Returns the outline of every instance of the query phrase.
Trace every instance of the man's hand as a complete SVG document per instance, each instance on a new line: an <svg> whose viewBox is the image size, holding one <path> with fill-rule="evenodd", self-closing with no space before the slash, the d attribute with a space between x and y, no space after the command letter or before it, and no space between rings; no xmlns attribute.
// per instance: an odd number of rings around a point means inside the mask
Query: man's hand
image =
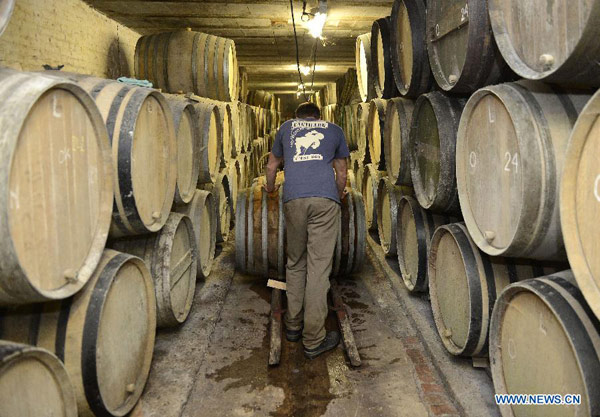
<svg viewBox="0 0 600 417"><path fill-rule="evenodd" d="M343 190L339 193L340 201L343 201L347 195L349 190L345 189Z"/></svg>
<svg viewBox="0 0 600 417"><path fill-rule="evenodd" d="M267 183L263 184L263 188L268 194L274 193L279 190L280 186L280 184L276 184L271 188L273 189L269 189Z"/></svg>

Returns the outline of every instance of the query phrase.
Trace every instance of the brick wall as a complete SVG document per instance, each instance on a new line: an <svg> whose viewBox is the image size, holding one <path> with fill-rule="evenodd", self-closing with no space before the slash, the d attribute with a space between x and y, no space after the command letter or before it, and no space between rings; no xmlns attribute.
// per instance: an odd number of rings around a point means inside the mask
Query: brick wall
<svg viewBox="0 0 600 417"><path fill-rule="evenodd" d="M135 45L140 35L136 32L103 15L80 0L17 0L11 21L0 39L0 66L29 71L43 70L42 65L47 64L52 66L65 65L63 70L110 78L116 78L120 76L134 76L134 57Z"/></svg>

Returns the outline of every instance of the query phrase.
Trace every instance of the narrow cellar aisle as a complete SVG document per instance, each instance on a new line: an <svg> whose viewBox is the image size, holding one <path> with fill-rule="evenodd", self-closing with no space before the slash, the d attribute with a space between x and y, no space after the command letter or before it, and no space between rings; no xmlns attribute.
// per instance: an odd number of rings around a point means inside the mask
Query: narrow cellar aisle
<svg viewBox="0 0 600 417"><path fill-rule="evenodd" d="M350 368L341 345L335 350L312 361L303 358L301 345L284 341L281 362L278 367L268 368L268 325L270 292L262 279L233 272L233 249L229 243L218 259L217 272L196 294L196 302L206 307L197 310L177 332L158 332L157 347L149 384L142 399L143 415L164 417L175 416L367 416L451 416L466 415L461 405L454 399L424 346L408 316L400 310L396 297L385 275L369 261L361 273L342 282L340 288L343 300L349 307L353 329L363 364L357 369ZM337 324L331 311L327 326L332 330ZM493 411L485 410L485 415L493 415Z"/></svg>

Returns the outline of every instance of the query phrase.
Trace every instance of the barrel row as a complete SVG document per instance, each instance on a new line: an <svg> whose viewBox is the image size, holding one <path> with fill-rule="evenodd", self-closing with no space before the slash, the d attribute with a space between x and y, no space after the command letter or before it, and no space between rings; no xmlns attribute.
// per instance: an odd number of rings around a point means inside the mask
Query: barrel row
<svg viewBox="0 0 600 417"><path fill-rule="evenodd" d="M237 57L235 45L233 40L198 32L194 32L189 29L182 31L161 33L143 36L137 42L135 52L135 71L137 78L151 81L155 87L169 93L194 93L200 96L227 102L236 101L239 95L239 79Z"/></svg>
<svg viewBox="0 0 600 417"><path fill-rule="evenodd" d="M593 63L600 58L600 48L594 40L599 30L594 23L600 12L600 8L594 0L589 4L579 1L574 4L563 0L549 8L539 4L526 4L517 0L506 1L496 0L491 1L469 0L449 5L442 0L395 0L389 15L373 22L371 33L357 36L356 49L356 65L361 100L366 101L376 98L390 98L398 96L415 99L434 88L434 82L443 91L461 94L468 94L486 86L521 78L577 87L600 87L600 68ZM535 16L527 25L522 25L522 16ZM585 10L586 19L579 18Z"/></svg>

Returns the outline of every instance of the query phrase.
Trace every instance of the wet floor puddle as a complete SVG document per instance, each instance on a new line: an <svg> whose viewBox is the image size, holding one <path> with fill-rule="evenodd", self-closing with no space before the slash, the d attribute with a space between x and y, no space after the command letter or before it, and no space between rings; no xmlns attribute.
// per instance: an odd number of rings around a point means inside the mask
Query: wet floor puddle
<svg viewBox="0 0 600 417"><path fill-rule="evenodd" d="M269 347L269 332L265 331L261 346L253 350L248 357L238 360L206 376L218 382L227 381L224 391L248 386L254 391L259 392L270 386L281 388L284 393L284 401L270 415L276 417L313 417L322 416L332 400L351 394L352 386L347 377L349 371L344 352L340 347L313 360L306 359L303 354L302 344L288 342L283 335L281 361L278 367L267 367ZM270 302L270 290L261 282L251 284L249 289L266 301ZM356 293L343 297L346 303L353 302L356 309L368 309L367 305L355 301L360 296ZM330 311L326 324L327 330L337 330L337 323L334 312ZM248 412L262 414L259 406L246 404L242 407ZM246 320L239 320L243 325Z"/></svg>

